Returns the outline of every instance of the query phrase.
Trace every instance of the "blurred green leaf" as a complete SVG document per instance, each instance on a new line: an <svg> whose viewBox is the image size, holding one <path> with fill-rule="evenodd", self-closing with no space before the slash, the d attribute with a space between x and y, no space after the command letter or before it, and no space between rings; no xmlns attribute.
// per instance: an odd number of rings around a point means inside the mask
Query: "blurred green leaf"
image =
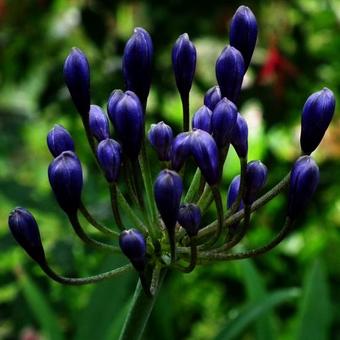
<svg viewBox="0 0 340 340"><path fill-rule="evenodd" d="M257 301L252 303L248 304L235 319L226 324L215 339L216 340L228 340L237 339L248 326L262 316L269 312L274 308L284 303L300 296L300 290L296 288L290 288L288 289L280 290L273 292Z"/></svg>
<svg viewBox="0 0 340 340"><path fill-rule="evenodd" d="M299 323L297 336L295 338L300 340L319 339L317 340L330 339L330 328L332 317L331 306L328 283L324 266L321 260L316 260L307 272L304 282L303 291L304 292L299 309Z"/></svg>
<svg viewBox="0 0 340 340"><path fill-rule="evenodd" d="M55 340L62 340L63 336L60 330L60 326L55 315L53 310L47 301L48 299L40 290L30 279L25 273L21 272L18 276L18 281L25 299L30 307L34 316L36 320L39 324L43 332L46 336L46 339Z"/></svg>

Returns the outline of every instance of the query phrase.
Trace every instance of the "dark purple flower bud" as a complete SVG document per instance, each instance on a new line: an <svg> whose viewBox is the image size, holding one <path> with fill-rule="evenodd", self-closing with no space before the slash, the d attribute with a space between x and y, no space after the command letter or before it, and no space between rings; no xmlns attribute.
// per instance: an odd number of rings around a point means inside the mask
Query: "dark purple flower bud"
<svg viewBox="0 0 340 340"><path fill-rule="evenodd" d="M127 90L133 91L139 98L142 104L145 105L147 100L151 84L152 63L153 53L153 46L151 38L148 32L142 28L138 27L134 29L134 33L128 41L125 47L123 57L122 68Z"/></svg>
<svg viewBox="0 0 340 340"><path fill-rule="evenodd" d="M135 268L139 272L144 270L146 263L146 241L144 235L139 231L135 229L124 230L120 235L119 240L119 244L124 254L128 257L132 264Z"/></svg>
<svg viewBox="0 0 340 340"><path fill-rule="evenodd" d="M11 232L14 238L30 257L38 263L41 264L45 263L45 255L42 243L41 241L39 229L36 221L32 214L27 210L23 208L18 207L13 210L10 214L8 220L8 224Z"/></svg>
<svg viewBox="0 0 340 340"><path fill-rule="evenodd" d="M200 169L203 176L209 185L214 186L219 180L219 160L218 149L215 141L210 134L202 130L196 129L191 134L191 153L194 158L197 165Z"/></svg>
<svg viewBox="0 0 340 340"><path fill-rule="evenodd" d="M236 175L230 184L228 191L227 198L227 209L230 209L234 202L235 202L239 192L240 186L240 175ZM244 205L242 201L241 202L238 210L240 210L244 208Z"/></svg>
<svg viewBox="0 0 340 340"><path fill-rule="evenodd" d="M218 103L222 98L221 93L219 86L214 86L207 91L204 98L204 105L208 107L209 109L213 111Z"/></svg>
<svg viewBox="0 0 340 340"><path fill-rule="evenodd" d="M237 118L237 120L234 128L232 132L231 140L231 144L232 144L239 158L244 158L247 156L248 150L248 128L246 120L238 113Z"/></svg>
<svg viewBox="0 0 340 340"><path fill-rule="evenodd" d="M222 97L226 97L233 102L236 103L239 96L245 71L244 62L242 55L237 49L231 46L227 46L222 52L218 58L216 62L216 66L215 68L217 81L219 85Z"/></svg>
<svg viewBox="0 0 340 340"><path fill-rule="evenodd" d="M209 133L211 133L212 128L211 127L211 120L212 112L207 106L203 105L194 115L192 119L192 128L199 129L203 130Z"/></svg>
<svg viewBox="0 0 340 340"><path fill-rule="evenodd" d="M297 217L306 207L308 203L315 191L319 182L319 169L316 163L311 156L301 156L295 163L292 170L290 180L289 196L288 205L288 216L293 219Z"/></svg>
<svg viewBox="0 0 340 340"><path fill-rule="evenodd" d="M48 171L48 175L51 187L60 206L67 214L72 214L76 212L80 204L81 194L83 183L83 178L81 164L76 154L70 151L65 151L53 160L49 166Z"/></svg>
<svg viewBox="0 0 340 340"><path fill-rule="evenodd" d="M154 184L154 194L157 207L167 229L170 231L174 230L177 220L180 203L181 198L183 190L183 186L181 177L174 171L168 170L162 170L159 174Z"/></svg>
<svg viewBox="0 0 340 340"><path fill-rule="evenodd" d="M68 88L73 101L78 111L83 117L87 117L89 112L90 106L90 71L88 61L84 53L80 49L76 48L72 48L71 52L66 59L64 65L64 77L66 84Z"/></svg>
<svg viewBox="0 0 340 340"><path fill-rule="evenodd" d="M182 167L190 155L191 149L191 132L185 132L178 134L175 138L172 143L171 150L171 166L175 171L179 171Z"/></svg>
<svg viewBox="0 0 340 340"><path fill-rule="evenodd" d="M117 181L121 164L121 147L119 143L112 139L103 139L99 144L97 148L97 154L98 160L108 182L112 183Z"/></svg>
<svg viewBox="0 0 340 340"><path fill-rule="evenodd" d="M50 130L47 136L47 144L50 151L53 156L56 157L62 153L64 151L74 151L75 149L73 140L69 132L62 126L57 124Z"/></svg>
<svg viewBox="0 0 340 340"><path fill-rule="evenodd" d="M110 132L108 119L106 115L100 107L96 105L92 105L90 106L89 117L89 125L91 132L93 135L97 140L99 142L110 137Z"/></svg>
<svg viewBox="0 0 340 340"><path fill-rule="evenodd" d="M183 33L177 40L173 47L172 52L172 59L173 69L178 90L182 97L189 94L191 88L196 67L196 49L193 43L189 39L188 33Z"/></svg>
<svg viewBox="0 0 340 340"><path fill-rule="evenodd" d="M301 129L300 142L301 148L305 154L310 154L315 150L321 141L332 119L335 108L335 98L333 92L327 88L312 94L307 100L303 108L301 123Z"/></svg>
<svg viewBox="0 0 340 340"><path fill-rule="evenodd" d="M264 186L267 178L267 167L260 161L252 161L247 164L247 167L245 177L245 188L243 198L244 203L249 205L254 202L258 193Z"/></svg>
<svg viewBox="0 0 340 340"><path fill-rule="evenodd" d="M241 52L244 59L245 71L246 71L248 67L255 48L257 37L258 32L256 19L252 11L248 7L244 6L240 6L235 13L233 17L231 22L230 33L230 45L234 47Z"/></svg>
<svg viewBox="0 0 340 340"><path fill-rule="evenodd" d="M142 107L139 99L132 91L126 91L123 95L118 92L110 97L108 108L109 117L113 124L118 137L122 145L124 154L132 158L136 158L140 150L144 131L144 116Z"/></svg>
<svg viewBox="0 0 340 340"><path fill-rule="evenodd" d="M121 90L119 89L115 89L117 90L113 90L108 100L107 109L108 114L111 121L112 121L112 117L109 114L115 112L115 109L117 104L120 100L120 99L124 97L125 93Z"/></svg>
<svg viewBox="0 0 340 340"><path fill-rule="evenodd" d="M201 222L201 213L200 209L196 204L190 203L188 204L182 204L179 209L178 217L178 221L181 226L185 229L189 237L192 237L197 235Z"/></svg>
<svg viewBox="0 0 340 340"><path fill-rule="evenodd" d="M216 106L212 114L212 133L218 147L221 148L227 145L230 141L232 136L233 130L236 124L238 111L234 103L226 98L223 98Z"/></svg>
<svg viewBox="0 0 340 340"><path fill-rule="evenodd" d="M173 139L173 134L172 130L170 126L162 121L156 124L152 124L148 134L148 138L152 146L153 146L157 153L159 160L164 161L170 161L170 150Z"/></svg>

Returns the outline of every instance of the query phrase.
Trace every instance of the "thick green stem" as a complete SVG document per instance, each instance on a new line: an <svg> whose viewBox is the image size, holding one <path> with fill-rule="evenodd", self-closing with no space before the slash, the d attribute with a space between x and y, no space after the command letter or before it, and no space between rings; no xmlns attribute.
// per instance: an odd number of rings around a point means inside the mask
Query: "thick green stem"
<svg viewBox="0 0 340 340"><path fill-rule="evenodd" d="M194 201L195 196L197 193L198 192L202 176L199 168L197 168L197 169L192 180L192 181L186 194L184 200L185 203L190 203Z"/></svg>
<svg viewBox="0 0 340 340"><path fill-rule="evenodd" d="M161 285L166 273L166 270L163 270L160 274L158 285L154 295L146 295L139 280L138 281L134 295L132 300L131 305L120 335L119 340L139 340L142 336L154 305L158 295Z"/></svg>
<svg viewBox="0 0 340 340"><path fill-rule="evenodd" d="M114 218L119 229L122 231L125 229L123 225L118 207L118 203L117 192L118 188L116 183L110 183L109 189L110 191L111 204L112 212L114 216Z"/></svg>

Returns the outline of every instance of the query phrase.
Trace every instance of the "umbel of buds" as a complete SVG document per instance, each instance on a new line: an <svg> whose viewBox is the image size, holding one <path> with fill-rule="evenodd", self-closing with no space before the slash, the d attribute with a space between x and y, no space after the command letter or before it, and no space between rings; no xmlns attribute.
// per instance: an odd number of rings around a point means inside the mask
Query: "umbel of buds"
<svg viewBox="0 0 340 340"><path fill-rule="evenodd" d="M106 113L98 105L91 105L89 64L84 53L75 47L65 59L64 70L65 81L76 109L79 113L99 174L104 177L110 196L110 206L114 219L113 227L106 226L95 219L82 201L83 173L81 162L75 152L77 148L69 132L59 124L48 133L47 143L53 157L48 169L48 178L58 204L66 214L77 236L87 245L95 249L113 253L122 252L129 262L125 266L103 273L85 278L69 278L56 274L47 263L37 224L33 216L24 208L16 208L10 213L8 224L15 239L52 279L65 284L83 284L97 282L117 275L134 268L138 273L143 290L137 288L134 301L155 301L141 294L156 295L167 268L189 273L198 265L255 257L269 251L285 238L315 191L319 180L319 168L309 155L317 148L334 114L335 102L333 93L326 88L311 95L303 106L301 124L301 147L303 155L297 159L290 172L279 182L265 193L268 168L259 160L248 162L248 125L242 114L242 106L238 106L243 78L251 61L257 37L257 25L255 17L249 8L241 5L231 20L229 45L227 41L215 64L216 85L207 89L201 104L191 109L189 98L194 79L197 56L196 48L187 34L182 34L174 44L171 57L176 84L182 104L183 129L174 136L173 129L166 121L146 126L147 102L152 76L153 43L149 34L144 28L136 28L125 46L122 65L125 88L113 90L108 99ZM252 221L251 214L289 187L288 212L282 228L272 241L260 247L240 252L235 248L245 237ZM240 171L230 184L228 192L224 172L230 169L227 164L230 145L234 148L239 159ZM140 323L127 320L121 339L140 338ZM89 236L81 225L85 220L105 237L112 238L106 243ZM227 195L227 205L223 204L221 197ZM213 220L208 219L213 210L216 214ZM92 171L86 171L87 177L94 175ZM133 318L135 311L128 314ZM189 173L194 168L195 174Z"/></svg>

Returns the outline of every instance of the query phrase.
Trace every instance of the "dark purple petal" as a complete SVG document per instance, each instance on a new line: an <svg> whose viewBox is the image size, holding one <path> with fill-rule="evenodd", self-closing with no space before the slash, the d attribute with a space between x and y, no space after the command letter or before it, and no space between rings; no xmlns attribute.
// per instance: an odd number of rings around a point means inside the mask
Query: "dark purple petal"
<svg viewBox="0 0 340 340"><path fill-rule="evenodd" d="M172 169L176 170L174 171L179 171L182 167L190 155L191 149L191 132L183 132L176 136L172 143L171 150L171 163Z"/></svg>
<svg viewBox="0 0 340 340"><path fill-rule="evenodd" d="M221 93L219 86L214 86L207 91L204 98L204 105L206 105L209 109L213 111L218 103L222 98Z"/></svg>
<svg viewBox="0 0 340 340"><path fill-rule="evenodd" d="M201 222L201 213L200 209L196 204L190 203L185 203L187 204L182 204L179 209L178 217L178 221L180 225L184 228L189 236L192 237L197 235Z"/></svg>
<svg viewBox="0 0 340 340"><path fill-rule="evenodd" d="M248 150L248 126L246 121L238 112L237 119L233 132L232 130L231 143L232 144L237 154L240 158L244 158L247 156Z"/></svg>
<svg viewBox="0 0 340 340"><path fill-rule="evenodd" d="M110 137L109 123L108 119L106 115L100 107L96 105L92 105L90 106L89 117L89 125L91 132L93 135L97 140L99 142Z"/></svg>
<svg viewBox="0 0 340 340"><path fill-rule="evenodd" d="M207 106L203 105L194 115L192 119L192 128L199 129L203 130L209 133L211 133L212 132L211 121L212 112Z"/></svg>
<svg viewBox="0 0 340 340"><path fill-rule="evenodd" d="M74 151L75 149L73 140L69 132L62 126L57 124L50 130L47 136L47 144L50 151L53 156L56 157L60 155L63 151Z"/></svg>
<svg viewBox="0 0 340 340"><path fill-rule="evenodd" d="M152 124L148 134L148 138L152 146L153 146L157 153L159 160L164 161L170 160L170 150L173 139L173 134L172 130L170 126L162 121L156 124Z"/></svg>

